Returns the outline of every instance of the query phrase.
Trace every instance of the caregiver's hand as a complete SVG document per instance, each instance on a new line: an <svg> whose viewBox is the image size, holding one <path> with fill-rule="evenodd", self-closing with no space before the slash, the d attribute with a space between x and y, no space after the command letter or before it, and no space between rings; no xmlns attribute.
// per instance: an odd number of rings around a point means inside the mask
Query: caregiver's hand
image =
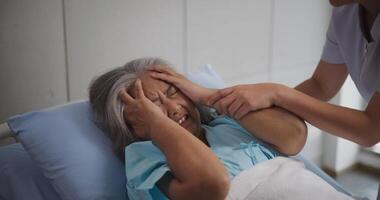
<svg viewBox="0 0 380 200"><path fill-rule="evenodd" d="M197 103L207 105L208 100L210 96L216 92L218 90L206 88L198 85L192 82L182 75L177 73L169 68L160 66L154 66L151 71L151 76L154 78L164 81L168 82L174 85L179 89L194 102Z"/></svg>
<svg viewBox="0 0 380 200"><path fill-rule="evenodd" d="M238 85L236 86L230 87L219 90L210 97L208 104L215 108L222 114L226 114L236 119L239 119L244 116L249 112L258 110L270 107L274 105L276 100L277 92L282 85L271 83L261 83L259 84Z"/></svg>
<svg viewBox="0 0 380 200"><path fill-rule="evenodd" d="M135 136L143 140L150 140L152 131L154 126L160 123L155 123L158 119L162 119L162 117L166 117L159 107L153 103L150 99L146 98L143 91L142 86L141 80L137 79L131 92L135 99L124 90L120 94L121 99L125 105L124 108L123 113L125 117L127 123L131 125L134 131Z"/></svg>

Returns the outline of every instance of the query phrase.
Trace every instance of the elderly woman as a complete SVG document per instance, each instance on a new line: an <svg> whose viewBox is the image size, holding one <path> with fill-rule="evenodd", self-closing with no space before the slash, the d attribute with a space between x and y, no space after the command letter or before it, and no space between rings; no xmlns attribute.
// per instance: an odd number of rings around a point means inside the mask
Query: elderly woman
<svg viewBox="0 0 380 200"><path fill-rule="evenodd" d="M304 122L294 115L284 110L277 108L270 108L263 110L249 113L237 121L226 116L220 116L204 107L209 97L217 91L198 86L172 70L167 62L158 58L141 58L129 62L124 66L112 70L102 75L92 82L90 89L90 101L97 117L105 126L117 152L121 157L125 156L128 195L130 199L208 199L224 199L228 193L230 180L243 170L253 167L257 163L271 159L282 154L291 155L298 153L305 144L306 134L306 127Z"/></svg>

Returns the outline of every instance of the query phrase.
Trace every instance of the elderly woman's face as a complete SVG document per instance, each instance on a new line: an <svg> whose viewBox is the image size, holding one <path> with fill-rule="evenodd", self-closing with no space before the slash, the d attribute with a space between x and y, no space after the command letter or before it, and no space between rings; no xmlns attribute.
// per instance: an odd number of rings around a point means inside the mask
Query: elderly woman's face
<svg viewBox="0 0 380 200"><path fill-rule="evenodd" d="M174 86L163 81L152 78L150 75L151 72L148 71L139 77L142 82L143 89L145 96L149 99L155 104L160 107L163 112L171 119L177 123L197 137L200 137L201 131L200 113L192 101L179 90ZM161 99L159 97L159 91L164 94L165 98Z"/></svg>

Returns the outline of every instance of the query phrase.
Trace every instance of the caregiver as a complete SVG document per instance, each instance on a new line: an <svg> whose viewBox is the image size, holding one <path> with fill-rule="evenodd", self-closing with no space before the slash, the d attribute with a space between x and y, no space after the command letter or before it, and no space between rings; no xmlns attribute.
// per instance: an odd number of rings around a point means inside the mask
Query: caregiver
<svg viewBox="0 0 380 200"><path fill-rule="evenodd" d="M379 14L380 6L380 0L329 0L334 7L321 60L317 66L312 77L301 83L293 89L283 85L271 83L266 83L234 86L220 90L209 99L209 105L216 107L224 113L238 119L249 112L273 106L281 107L296 114L311 124L334 135L347 139L364 146L372 146L380 141L380 18ZM349 74L360 93L368 103L367 108L363 111L335 105L326 102L336 95Z"/></svg>

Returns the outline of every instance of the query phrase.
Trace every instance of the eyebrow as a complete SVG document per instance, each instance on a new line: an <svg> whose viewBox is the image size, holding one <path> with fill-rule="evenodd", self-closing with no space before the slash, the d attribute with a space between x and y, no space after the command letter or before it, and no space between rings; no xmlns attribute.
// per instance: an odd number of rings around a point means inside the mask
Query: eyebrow
<svg viewBox="0 0 380 200"><path fill-rule="evenodd" d="M167 95L170 90L171 89L175 87L171 84L170 84L168 88L164 91L164 95L166 95L167 97ZM160 99L158 98L160 97L156 97L154 98L150 101L154 102Z"/></svg>

